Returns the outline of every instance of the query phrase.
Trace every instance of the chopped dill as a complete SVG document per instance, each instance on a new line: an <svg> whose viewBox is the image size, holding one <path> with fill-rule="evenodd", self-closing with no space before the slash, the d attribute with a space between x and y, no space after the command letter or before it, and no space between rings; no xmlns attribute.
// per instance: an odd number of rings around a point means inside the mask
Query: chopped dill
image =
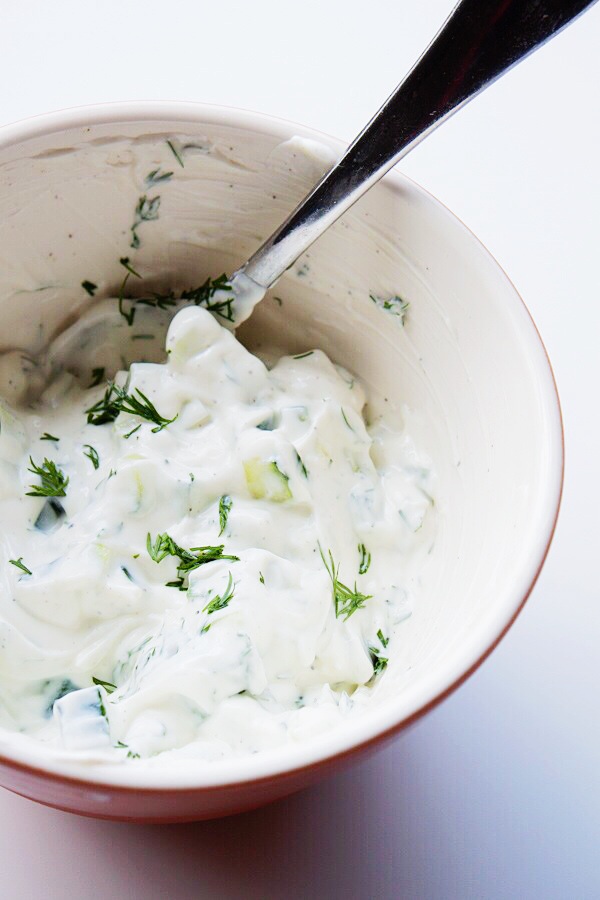
<svg viewBox="0 0 600 900"><path fill-rule="evenodd" d="M90 388L95 387L105 380L105 368L103 367L92 368L92 381L88 387Z"/></svg>
<svg viewBox="0 0 600 900"><path fill-rule="evenodd" d="M265 582L265 581L263 573L259 571L259 580L264 586Z"/></svg>
<svg viewBox="0 0 600 900"><path fill-rule="evenodd" d="M128 276L123 281L119 294L119 311L130 326L134 322L136 306L147 306L163 310L175 307L179 301L191 303L203 307L230 322L234 321L233 307L235 296L227 275L223 274L215 279L207 278L200 286L183 290L178 295L172 290L165 293L151 292L148 296L138 297L125 297L125 292ZM130 267L128 257L120 261L127 268L129 273L141 277ZM231 294L222 299L212 299L219 290ZM124 308L125 299L132 304L128 312Z"/></svg>
<svg viewBox="0 0 600 900"><path fill-rule="evenodd" d="M177 567L177 580L167 583L167 586L176 587L180 590L187 590L186 578L190 572L202 565L217 560L224 559L235 561L240 559L236 556L223 554L224 545L196 547L187 550L179 546L167 533L159 534L153 543L150 532L148 532L146 546L149 555L154 562L159 563L168 556L176 557L179 561Z"/></svg>
<svg viewBox="0 0 600 900"><path fill-rule="evenodd" d="M40 438L40 440L52 441L57 442L60 440L59 438L50 434L46 432Z"/></svg>
<svg viewBox="0 0 600 900"><path fill-rule="evenodd" d="M27 575L32 575L32 571L27 568L23 563L23 558L22 556L15 560L12 559L8 561Z"/></svg>
<svg viewBox="0 0 600 900"><path fill-rule="evenodd" d="M173 154L179 164L183 168L184 166L184 162L182 157L180 153L173 143L169 139L165 142Z"/></svg>
<svg viewBox="0 0 600 900"><path fill-rule="evenodd" d="M162 172L160 167L148 173L145 179L145 184L149 186L168 181L171 179L174 173L172 171Z"/></svg>
<svg viewBox="0 0 600 900"><path fill-rule="evenodd" d="M177 299L173 291L169 291L168 293L162 294L154 292L148 297L135 298L135 303L139 305L144 305L164 310L172 307L176 305Z"/></svg>
<svg viewBox="0 0 600 900"><path fill-rule="evenodd" d="M132 267L129 257L122 257L119 261L122 266L126 269L128 273L136 277L141 279L142 276Z"/></svg>
<svg viewBox="0 0 600 900"><path fill-rule="evenodd" d="M370 566L372 557L370 552L366 548L364 544L358 544L358 551L360 556L359 569L359 574L366 574Z"/></svg>
<svg viewBox="0 0 600 900"><path fill-rule="evenodd" d="M124 439L128 439L134 434L141 428L141 423L136 426L130 431L124 435Z"/></svg>
<svg viewBox="0 0 600 900"><path fill-rule="evenodd" d="M84 455L89 458L92 463L93 467L97 470L99 468L100 462L98 453L94 447L86 443L83 448L87 448L87 451L84 450Z"/></svg>
<svg viewBox="0 0 600 900"><path fill-rule="evenodd" d="M89 280L85 280L80 283L82 287L88 294L88 295L93 297L98 286Z"/></svg>
<svg viewBox="0 0 600 900"><path fill-rule="evenodd" d="M152 198L143 195L139 199L134 212L134 222L130 229L132 236L130 246L133 250L139 248L141 242L138 233L138 229L142 223L158 219L161 199L159 195Z"/></svg>
<svg viewBox="0 0 600 900"><path fill-rule="evenodd" d="M86 410L87 418L87 423L98 426L109 423L114 422L118 416L121 410L118 398L115 392L115 383L109 382L102 398L91 407Z"/></svg>
<svg viewBox="0 0 600 900"><path fill-rule="evenodd" d="M331 551L328 551L329 563L327 560L319 543L319 551L324 565L327 570L331 580L334 605L336 618L343 617L345 622L356 610L363 608L367 600L371 599L372 595L365 595L358 591L355 583L353 590L341 582L338 577L339 567L335 565Z"/></svg>
<svg viewBox="0 0 600 900"><path fill-rule="evenodd" d="M177 414L171 419L164 418L156 409L154 405L142 391L136 388L133 394L127 393L127 385L124 389L114 383L110 382L101 400L86 410L88 424L99 425L114 422L121 412L140 417L156 425L151 429L153 433L158 432L177 419ZM128 437L134 432L129 432Z"/></svg>
<svg viewBox="0 0 600 900"><path fill-rule="evenodd" d="M308 357L314 353L314 352L315 351L311 350L306 352L293 356L293 359L298 360Z"/></svg>
<svg viewBox="0 0 600 900"><path fill-rule="evenodd" d="M92 680L94 685L101 687L109 694L114 692L118 688L115 684L105 681L94 676L92 676Z"/></svg>
<svg viewBox="0 0 600 900"><path fill-rule="evenodd" d="M409 308L410 304L397 295L394 295L386 299L370 294L370 298L373 303L381 309L388 312L399 320L399 324L404 326L406 314Z"/></svg>
<svg viewBox="0 0 600 900"><path fill-rule="evenodd" d="M296 449L295 451L297 462L304 477L308 479L308 472L304 463L299 453L298 453Z"/></svg>
<svg viewBox="0 0 600 900"><path fill-rule="evenodd" d="M30 456L31 467L27 469L33 474L39 476L41 480L40 485L29 485L33 489L29 492L25 492L27 496L51 497L62 497L66 496L66 488L69 482L69 478L58 468L54 462L45 458L43 464L39 467Z"/></svg>
<svg viewBox="0 0 600 900"><path fill-rule="evenodd" d="M345 423L350 430L354 432L354 430L347 417L344 411L343 407L341 407L341 414Z"/></svg>
<svg viewBox="0 0 600 900"><path fill-rule="evenodd" d="M185 290L181 292L180 299L193 302L196 305L202 305L208 310L215 313L228 321L233 322L234 318L232 306L235 298L232 287L228 279L227 275L223 273L222 275L215 279L207 278L203 284L196 288ZM231 293L231 298L227 298L223 300L213 301L213 297L219 291Z"/></svg>
<svg viewBox="0 0 600 900"><path fill-rule="evenodd" d="M226 527L228 518L233 502L229 495L222 495L219 501L219 518L220 526L219 537L222 535Z"/></svg>
<svg viewBox="0 0 600 900"><path fill-rule="evenodd" d="M155 424L151 431L155 433L162 431L165 427L173 422L177 419L178 413L170 419L165 418L157 411L155 407L149 399L140 389L136 388L134 393L130 394L124 389L114 385L119 404L119 412L124 412L131 415L137 416Z"/></svg>
<svg viewBox="0 0 600 900"><path fill-rule="evenodd" d="M386 648L389 643L389 637L385 637L381 629L379 629L377 633L377 636L383 648Z"/></svg>
<svg viewBox="0 0 600 900"><path fill-rule="evenodd" d="M369 646L369 651L371 660L373 667L373 675L376 676L387 667L389 660L388 658L382 656L379 650L375 647Z"/></svg>
<svg viewBox="0 0 600 900"><path fill-rule="evenodd" d="M203 608L203 612L207 612L209 615L225 608L234 596L234 591L235 585L230 571L227 585L224 593L215 597Z"/></svg>

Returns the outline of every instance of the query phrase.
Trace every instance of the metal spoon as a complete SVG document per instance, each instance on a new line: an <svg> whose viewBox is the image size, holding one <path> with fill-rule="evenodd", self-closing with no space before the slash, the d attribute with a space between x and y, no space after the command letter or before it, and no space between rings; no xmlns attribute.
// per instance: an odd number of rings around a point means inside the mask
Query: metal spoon
<svg viewBox="0 0 600 900"><path fill-rule="evenodd" d="M231 278L231 285L236 295L235 325L249 317L253 307L265 293L314 241L409 151L457 110L514 65L561 30L597 0L461 0L417 63L343 155L281 225Z"/></svg>

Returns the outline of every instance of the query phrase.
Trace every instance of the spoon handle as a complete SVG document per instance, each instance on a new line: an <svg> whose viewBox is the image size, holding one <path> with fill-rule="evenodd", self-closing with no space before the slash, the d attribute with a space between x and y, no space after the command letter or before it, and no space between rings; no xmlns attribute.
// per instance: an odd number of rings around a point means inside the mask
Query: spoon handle
<svg viewBox="0 0 600 900"><path fill-rule="evenodd" d="M597 0L461 0L416 64L339 160L274 233L253 255L241 271L264 290L269 288L324 231L408 152L454 112L519 61L562 29Z"/></svg>

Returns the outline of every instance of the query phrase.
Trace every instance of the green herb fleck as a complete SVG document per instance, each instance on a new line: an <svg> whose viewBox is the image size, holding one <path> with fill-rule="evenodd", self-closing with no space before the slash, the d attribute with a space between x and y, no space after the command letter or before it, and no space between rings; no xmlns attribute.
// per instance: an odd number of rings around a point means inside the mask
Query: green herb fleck
<svg viewBox="0 0 600 900"><path fill-rule="evenodd" d="M127 272L136 277L141 279L142 276L134 269L130 263L129 257L122 257L119 261L122 266L127 270Z"/></svg>
<svg viewBox="0 0 600 900"><path fill-rule="evenodd" d="M92 381L89 386L89 388L95 387L105 380L105 368L103 367L92 368Z"/></svg>
<svg viewBox="0 0 600 900"><path fill-rule="evenodd" d="M87 418L87 423L98 426L109 423L114 422L121 411L119 402L114 383L110 382L107 387L102 398L91 407L86 410Z"/></svg>
<svg viewBox="0 0 600 900"><path fill-rule="evenodd" d="M235 297L233 293L233 289L226 274L223 274L215 279L207 278L203 284L196 288L182 291L180 297L181 300L190 301L197 305L202 305L208 310L215 313L230 322L234 322L233 305ZM231 293L232 297L221 300L213 301L212 299L218 291L222 291Z"/></svg>
<svg viewBox="0 0 600 900"><path fill-rule="evenodd" d="M161 171L160 167L148 173L145 179L146 186L151 186L160 183L168 181L171 179L174 173L172 171L162 172Z"/></svg>
<svg viewBox="0 0 600 900"><path fill-rule="evenodd" d="M84 280L81 284L82 288L91 296L93 297L98 286L92 282L88 280Z"/></svg>
<svg viewBox="0 0 600 900"><path fill-rule="evenodd" d="M146 545L148 553L154 562L159 563L168 556L176 557L179 561L177 568L177 581L167 582L167 586L176 587L181 590L187 590L186 579L190 572L202 565L216 560L225 559L233 561L240 560L237 556L223 554L224 545L196 547L187 550L179 546L167 533L159 534L153 543L150 532L148 533Z"/></svg>
<svg viewBox="0 0 600 900"><path fill-rule="evenodd" d="M259 579L260 581L264 586L265 582L265 581L263 573L259 571Z"/></svg>
<svg viewBox="0 0 600 900"><path fill-rule="evenodd" d="M40 438L40 440L44 440L58 442L59 438L50 434L46 432Z"/></svg>
<svg viewBox="0 0 600 900"><path fill-rule="evenodd" d="M113 693L117 688L115 684L108 682L93 676L92 679L94 685L101 687L109 694Z"/></svg>
<svg viewBox="0 0 600 900"><path fill-rule="evenodd" d="M389 637L385 637L381 629L380 628L377 632L377 636L383 648L387 647L389 643Z"/></svg>
<svg viewBox="0 0 600 900"><path fill-rule="evenodd" d="M334 607L336 618L343 617L345 622L356 610L363 608L367 600L371 599L372 595L365 595L358 591L355 583L353 590L341 582L338 577L339 566L336 567L330 550L328 551L329 563L327 560L319 543L319 551L323 562L328 572L332 583Z"/></svg>
<svg viewBox="0 0 600 900"><path fill-rule="evenodd" d="M226 527L230 510L231 510L233 501L229 495L222 495L219 501L219 515L220 529L219 536L222 535Z"/></svg>
<svg viewBox="0 0 600 900"><path fill-rule="evenodd" d="M225 591L222 596L218 595L211 600L203 609L203 612L207 612L209 615L225 608L234 596L234 582L230 571L227 585Z"/></svg>
<svg viewBox="0 0 600 900"><path fill-rule="evenodd" d="M345 423L350 430L354 432L354 430L349 421L347 417L343 408L342 406L341 408L341 414Z"/></svg>
<svg viewBox="0 0 600 900"><path fill-rule="evenodd" d="M25 494L28 496L55 497L62 497L66 496L66 488L69 482L69 478L58 468L54 462L45 458L43 464L39 467L30 456L31 467L27 469L34 474L39 476L41 480L41 485L29 485L33 489Z"/></svg>
<svg viewBox="0 0 600 900"><path fill-rule="evenodd" d="M371 660L373 667L373 675L376 676L387 667L389 660L381 655L379 650L375 647L369 646L369 651Z"/></svg>
<svg viewBox="0 0 600 900"><path fill-rule="evenodd" d="M184 162L182 157L178 150L173 143L168 139L166 142L169 148L182 168L184 167Z"/></svg>
<svg viewBox="0 0 600 900"><path fill-rule="evenodd" d="M142 195L139 199L134 212L134 222L130 229L132 236L130 247L135 249L139 248L141 242L138 233L138 229L143 222L152 221L158 219L161 199L158 195L152 198Z"/></svg>
<svg viewBox="0 0 600 900"><path fill-rule="evenodd" d="M140 417L156 425L151 429L153 433L158 432L177 419L177 414L169 420L160 415L153 404L143 392L136 388L133 394L127 393L127 386L123 389L111 381L108 386L102 399L86 410L88 424L99 425L105 424L115 421L121 412ZM134 432L129 432L128 437Z"/></svg>
<svg viewBox="0 0 600 900"><path fill-rule="evenodd" d="M297 462L304 477L308 479L308 473L305 465L300 455L297 451L295 451Z"/></svg>
<svg viewBox="0 0 600 900"><path fill-rule="evenodd" d="M298 360L308 357L311 355L313 355L314 351L312 350L310 351L304 352L304 353L293 356L293 359Z"/></svg>
<svg viewBox="0 0 600 900"><path fill-rule="evenodd" d="M398 318L400 325L404 325L406 314L410 304L406 301L396 295L390 297L386 299L370 294L370 298L373 303L381 309L388 312L392 315Z"/></svg>
<svg viewBox="0 0 600 900"><path fill-rule="evenodd" d="M94 447L86 443L83 448L87 448L87 452L84 451L84 455L89 458L93 465L94 469L98 470L100 463L99 456L97 452Z"/></svg>
<svg viewBox="0 0 600 900"><path fill-rule="evenodd" d="M118 301L118 309L120 314L126 321L129 326L132 326L135 318L136 309L134 300L132 305L128 311L125 310L123 304L125 299L129 300L132 298L125 298L125 288L131 273L128 272L123 280L119 290Z"/></svg>
<svg viewBox="0 0 600 900"><path fill-rule="evenodd" d="M20 557L16 560L9 560L9 562L22 571L26 574L31 575L32 573L23 563L23 557Z"/></svg>
<svg viewBox="0 0 600 900"><path fill-rule="evenodd" d="M124 435L124 439L128 439L141 428L141 423L136 426L130 431Z"/></svg>
<svg viewBox="0 0 600 900"><path fill-rule="evenodd" d="M364 544L358 544L358 551L360 556L359 569L359 574L366 574L370 566L372 557L370 552L366 548Z"/></svg>

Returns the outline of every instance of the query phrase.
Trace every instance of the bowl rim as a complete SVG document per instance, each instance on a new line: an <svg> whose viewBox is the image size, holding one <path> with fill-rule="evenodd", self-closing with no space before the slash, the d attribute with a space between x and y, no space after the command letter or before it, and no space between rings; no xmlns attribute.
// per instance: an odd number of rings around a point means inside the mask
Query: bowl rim
<svg viewBox="0 0 600 900"><path fill-rule="evenodd" d="M204 764L200 771L178 776L175 766L156 767L115 764L91 765L69 757L48 757L41 743L33 751L20 745L0 748L0 766L42 779L66 783L83 788L92 786L120 793L211 792L270 782L275 778L288 777L347 759L385 742L421 718L449 696L475 672L507 633L531 594L546 559L556 527L564 482L564 426L555 378L546 348L526 304L497 260L461 219L430 193L404 174L392 169L381 182L392 191L409 192L415 201L438 208L472 246L472 251L487 259L513 301L514 310L529 331L529 341L538 358L535 369L547 414L545 420L550 457L551 482L545 491L544 527L529 555L530 561L519 588L516 577L499 623L488 625L489 634L478 651L465 658L458 671L451 675L449 665L432 680L428 696L400 718L389 701L345 724L311 740L250 756ZM295 135L323 142L339 153L346 143L325 133L282 118L235 107L187 101L146 100L113 102L72 107L45 113L0 126L0 150L59 132L102 125L136 124L166 121L175 124L213 125L244 129L286 140Z"/></svg>

